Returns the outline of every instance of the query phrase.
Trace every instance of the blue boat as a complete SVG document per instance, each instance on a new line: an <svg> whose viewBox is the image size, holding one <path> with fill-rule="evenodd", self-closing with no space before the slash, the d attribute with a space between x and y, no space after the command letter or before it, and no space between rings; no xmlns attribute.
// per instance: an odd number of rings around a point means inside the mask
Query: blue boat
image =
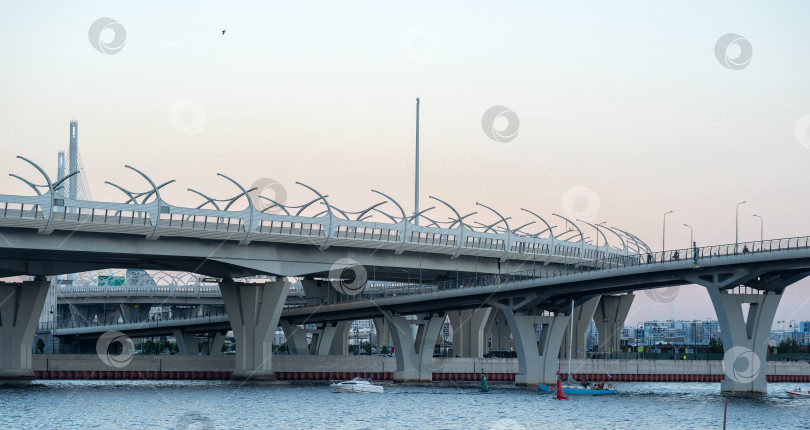
<svg viewBox="0 0 810 430"><path fill-rule="evenodd" d="M578 387L574 387L563 385L563 391L565 395L607 395L616 394L616 391L612 389L601 389ZM539 384L540 392L547 393L555 393L557 388L554 386Z"/></svg>
<svg viewBox="0 0 810 430"><path fill-rule="evenodd" d="M564 395L609 395L616 394L616 391L612 389L612 385L608 384L606 389L593 386L587 387L583 386L571 377L571 361L573 346L573 331L569 329L569 349L567 357L569 357L568 362L568 380L562 386ZM541 384L538 385L542 393L556 393L557 387ZM569 327L573 327L574 301L572 298L570 313L571 319ZM608 378L611 375L607 374Z"/></svg>

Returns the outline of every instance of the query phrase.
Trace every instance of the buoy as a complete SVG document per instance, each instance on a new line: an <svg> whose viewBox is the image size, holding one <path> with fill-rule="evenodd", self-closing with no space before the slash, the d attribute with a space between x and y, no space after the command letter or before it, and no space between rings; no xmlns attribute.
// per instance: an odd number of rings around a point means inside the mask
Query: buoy
<svg viewBox="0 0 810 430"><path fill-rule="evenodd" d="M488 389L486 377L485 372L484 374L484 370L482 367L481 374L481 386L480 391L483 393L487 393L491 390Z"/></svg>
<svg viewBox="0 0 810 430"><path fill-rule="evenodd" d="M564 395L564 392L561 381L558 377L557 384L556 396L553 398L559 400L564 399L568 399L568 397Z"/></svg>

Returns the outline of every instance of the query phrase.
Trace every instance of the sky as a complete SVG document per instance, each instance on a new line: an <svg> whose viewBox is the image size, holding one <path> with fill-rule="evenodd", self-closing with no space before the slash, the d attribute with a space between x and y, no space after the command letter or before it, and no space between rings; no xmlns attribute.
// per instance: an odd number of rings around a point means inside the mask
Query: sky
<svg viewBox="0 0 810 430"><path fill-rule="evenodd" d="M175 178L163 198L176 206L202 203L187 187L221 198L235 196L236 188L215 174L223 173L246 185L267 177L283 185L290 203L301 204L312 197L296 180L326 193L337 207L358 210L378 201L371 188L390 194L410 210L413 205L415 97L421 98L420 154L422 208L433 195L471 213L480 201L521 223L531 221L519 208L584 217L631 231L656 250L662 247L663 214L667 211L666 248L688 246L691 224L697 246L735 242L735 204L748 200L739 210L739 240L759 240L761 214L765 239L810 235L810 202L804 195L810 157L810 62L808 53L810 3L793 0L774 2L487 2L234 2L175 2L148 7L142 4L99 2L0 3L0 189L7 194L31 192L7 173L35 174L14 156L27 156L56 176L57 151L67 149L69 120L79 120L79 146L93 198L108 201L123 201L106 180L139 190L148 185L122 166L129 163L161 182ZM661 303L639 292L627 321L716 318L704 289L683 286L673 302ZM810 280L788 287L775 320L810 320ZM499 106L507 113L484 125L485 111Z"/></svg>

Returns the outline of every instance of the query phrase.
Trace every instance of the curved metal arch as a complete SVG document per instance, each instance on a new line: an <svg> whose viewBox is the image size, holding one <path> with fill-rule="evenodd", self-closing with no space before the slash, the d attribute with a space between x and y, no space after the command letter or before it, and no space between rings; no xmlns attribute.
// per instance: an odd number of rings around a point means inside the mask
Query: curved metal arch
<svg viewBox="0 0 810 430"><path fill-rule="evenodd" d="M214 206L216 210L221 210L219 206L216 202L219 201L224 201L222 200L215 199L204 194L203 193L193 189L189 188L186 190L196 194L197 194L206 199L207 200L203 203L197 206L196 209L200 209L207 204L210 203Z"/></svg>
<svg viewBox="0 0 810 430"><path fill-rule="evenodd" d="M118 189L127 195L130 198L123 204L128 204L131 202L135 204L137 204L137 202L136 198L143 194L142 193L136 196L131 192L116 184L109 181L105 181L104 183L112 186Z"/></svg>
<svg viewBox="0 0 810 430"><path fill-rule="evenodd" d="M470 213L465 215L461 217L461 224L462 224L470 230L473 230L472 225L464 223L463 224L463 220L469 217L477 214L479 212L472 212ZM458 222L459 224L459 220L453 220L452 218L448 217L450 226L447 228L452 229Z"/></svg>
<svg viewBox="0 0 810 430"><path fill-rule="evenodd" d="M314 203L318 201L323 199L325 202L325 198L329 196L327 195L321 196L320 193L315 192L317 193L319 197L299 206L289 206L287 207L294 208L300 208L298 212L296 212L295 216L299 216L304 210ZM309 188L314 191L315 190L310 188L312 187L307 187ZM328 204L327 207L329 207Z"/></svg>
<svg viewBox="0 0 810 430"><path fill-rule="evenodd" d="M474 222L479 225L483 228L485 228L485 232L491 230L495 231L495 227L499 224L505 220L511 219L511 217L507 217L495 222L495 223L488 225L485 224L477 221ZM507 226L508 228L508 223Z"/></svg>
<svg viewBox="0 0 810 430"><path fill-rule="evenodd" d="M324 244L320 246L320 249L324 250L328 248L329 239L330 239L333 233L333 218L332 207L329 203L325 196L313 188L307 185L300 182L296 182L297 185L300 185L308 189L318 195L320 200L323 200L327 207L328 215L329 219L328 230ZM309 206L310 203L306 205Z"/></svg>
<svg viewBox="0 0 810 430"><path fill-rule="evenodd" d="M632 238L639 246L641 250L642 246L646 253L648 253L652 254L653 252L651 248L643 241L635 235L626 231L622 230L617 227L613 227L620 231L624 233L629 237Z"/></svg>
<svg viewBox="0 0 810 430"><path fill-rule="evenodd" d="M48 185L39 185L35 184L20 176L15 174L9 174L10 177L13 177L23 182L28 185L36 192L39 197L43 195L39 190L39 188L48 188ZM75 171L66 176L55 183L52 186L54 192L62 188L62 184L71 177L79 174L79 172Z"/></svg>
<svg viewBox="0 0 810 430"><path fill-rule="evenodd" d="M619 234L612 228L608 226L602 226L605 228L612 232L612 233L618 237L622 244L625 253L625 257L629 255L629 251L626 243L623 237Z"/></svg>
<svg viewBox="0 0 810 430"><path fill-rule="evenodd" d="M592 227L597 231L597 235L596 236L598 241L598 236L601 234L605 242L605 246L607 249L607 239L605 234L598 229L595 225L591 223L581 219L576 220L584 223ZM596 247L597 253L599 248L597 245Z"/></svg>
<svg viewBox="0 0 810 430"><path fill-rule="evenodd" d="M371 206L362 211L359 212L359 214L356 219L359 220L368 212L376 208L377 207L387 203L387 201L382 201Z"/></svg>
<svg viewBox="0 0 810 430"><path fill-rule="evenodd" d="M230 206L238 200L243 194L240 194L230 199L228 199L229 203L226 205L224 209L225 211L229 210ZM246 196L250 194L253 191L257 190L257 187L252 187L254 188L247 189L245 194ZM247 200L252 204L252 198Z"/></svg>
<svg viewBox="0 0 810 430"><path fill-rule="evenodd" d="M402 254L404 251L404 247L407 242L407 227L409 223L408 220L407 215L402 206L394 199L386 194L381 192L377 190L372 189L371 191L380 195L388 199L400 210L402 216L403 234L402 232L401 244L400 248L396 252L396 254ZM387 216L394 222L396 222L394 218L390 215L374 207L373 208L375 211L380 212Z"/></svg>
<svg viewBox="0 0 810 430"><path fill-rule="evenodd" d="M397 224L402 222L402 220L400 218L399 220L393 216L383 211L378 209L374 209L374 211L387 217L392 221L390 222Z"/></svg>
<svg viewBox="0 0 810 430"><path fill-rule="evenodd" d="M274 206L270 206L260 211L260 212L264 213L264 212L277 206L278 207L285 212L286 215L291 216L290 212L286 209L285 205L282 204L264 196L259 195L259 199L264 199L274 204L272 205Z"/></svg>
<svg viewBox="0 0 810 430"><path fill-rule="evenodd" d="M425 218L425 219L429 221L438 228L441 228L438 222L424 215L424 213L436 208L433 206L429 207L429 208L422 210L408 218L408 222L410 222L419 217Z"/></svg>
<svg viewBox="0 0 810 430"><path fill-rule="evenodd" d="M546 239L550 242L549 249L549 254L543 266L547 266L550 262L551 258L554 254L554 242L555 238L552 226L542 217L536 213L524 208L520 209L534 216L540 220L547 228L549 232L549 237ZM546 230L543 230L535 235L536 238Z"/></svg>
<svg viewBox="0 0 810 430"><path fill-rule="evenodd" d="M255 210L253 202L248 190L246 190L243 186L233 179L221 173L217 173L217 175L222 177L236 185L243 193L235 197L226 207L226 211L230 205L243 195L245 196L248 202L248 209L249 215L248 222L245 226L246 234L240 245L246 245L250 243L250 236L253 230L253 226L254 212ZM256 189L252 188L251 191Z"/></svg>
<svg viewBox="0 0 810 430"><path fill-rule="evenodd" d="M15 174L9 174L10 177L12 177L16 178L20 180L31 187L37 194L38 196L42 196L42 194L39 190L38 187L47 187L47 185L37 185Z"/></svg>
<svg viewBox="0 0 810 430"><path fill-rule="evenodd" d="M436 200L448 207L455 214L457 218L457 223L459 224L458 231L458 247L453 259L457 258L460 254L462 247L464 243L464 236L465 226L462 219L473 214L469 214L464 217L462 217L459 213L453 206L446 202L440 199L433 196L429 196L429 198ZM454 222L449 228L452 229L455 224Z"/></svg>
<svg viewBox="0 0 810 430"><path fill-rule="evenodd" d="M137 169L129 165L125 165L125 168L129 168L129 169L134 171L143 177L152 187L155 195L155 199L157 210L153 220L155 225L155 227L151 236L146 239L150 240L156 240L158 237L158 231L160 223L160 219L162 200L160 196L159 188L157 186L149 177L149 176ZM167 183L173 182L173 180Z"/></svg>
<svg viewBox="0 0 810 430"><path fill-rule="evenodd" d="M635 251L633 251L637 254L641 254L643 249L640 243L633 237L624 232L620 229L616 227L613 227L613 229L622 233L627 239L627 241L632 241L632 243L635 247Z"/></svg>
<svg viewBox="0 0 810 430"><path fill-rule="evenodd" d="M625 234L629 237L633 238L636 243L642 245L645 249L646 253L652 254L653 252L649 246L644 242L636 236L631 233L628 232L618 228L619 227L613 227L615 228L619 231Z"/></svg>
<svg viewBox="0 0 810 430"><path fill-rule="evenodd" d="M142 201L142 204L145 204L148 199L154 194L154 191L148 191L140 194L145 197ZM172 179L161 184L156 187L158 190L167 185L175 182L176 181Z"/></svg>
<svg viewBox="0 0 810 430"><path fill-rule="evenodd" d="M46 225L37 232L40 234L49 234L51 231L51 227L54 209L55 197L54 189L55 187L50 178L41 167L29 159L18 155L17 158L27 162L36 168L45 179L47 183L48 192L49 206ZM32 186L35 185L26 180L22 181ZM22 178L13 174L12 176L22 180ZM58 181L57 185L61 184L64 181ZM79 172L72 172L71 176L78 173ZM43 196L39 192L35 189L39 196ZM43 207L43 217L46 215Z"/></svg>
<svg viewBox="0 0 810 430"><path fill-rule="evenodd" d="M77 171L75 171L70 173L64 177L53 184L53 187L54 191L61 189L66 181L73 176L77 175L81 172Z"/></svg>
<svg viewBox="0 0 810 430"><path fill-rule="evenodd" d="M561 218L566 221L573 225L579 233L581 240L580 239L581 249L581 253L580 258L583 259L585 258L585 237L580 228L574 223L565 217L555 213L551 214L560 218Z"/></svg>
<svg viewBox="0 0 810 430"><path fill-rule="evenodd" d="M513 230L513 233L517 234L519 231L528 226L536 223L536 221L531 221L531 222L524 224L520 226ZM531 236L527 236L525 237L529 237Z"/></svg>
<svg viewBox="0 0 810 430"><path fill-rule="evenodd" d="M347 213L344 211L335 206L332 206L332 209L336 211L344 217L346 221L351 221L351 220ZM324 204L322 201L321 204Z"/></svg>

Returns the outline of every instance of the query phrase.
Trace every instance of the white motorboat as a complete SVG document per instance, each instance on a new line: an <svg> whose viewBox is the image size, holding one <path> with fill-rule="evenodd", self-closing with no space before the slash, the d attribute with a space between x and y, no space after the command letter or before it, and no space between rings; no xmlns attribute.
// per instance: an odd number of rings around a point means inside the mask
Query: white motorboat
<svg viewBox="0 0 810 430"><path fill-rule="evenodd" d="M789 396L794 397L806 398L810 397L810 391L802 391L801 388L797 388L791 391L787 390L785 391Z"/></svg>
<svg viewBox="0 0 810 430"><path fill-rule="evenodd" d="M336 382L329 385L336 392L346 392L369 393L378 393L382 394L384 390L383 386L372 384L371 381L358 377L356 377L348 381Z"/></svg>

